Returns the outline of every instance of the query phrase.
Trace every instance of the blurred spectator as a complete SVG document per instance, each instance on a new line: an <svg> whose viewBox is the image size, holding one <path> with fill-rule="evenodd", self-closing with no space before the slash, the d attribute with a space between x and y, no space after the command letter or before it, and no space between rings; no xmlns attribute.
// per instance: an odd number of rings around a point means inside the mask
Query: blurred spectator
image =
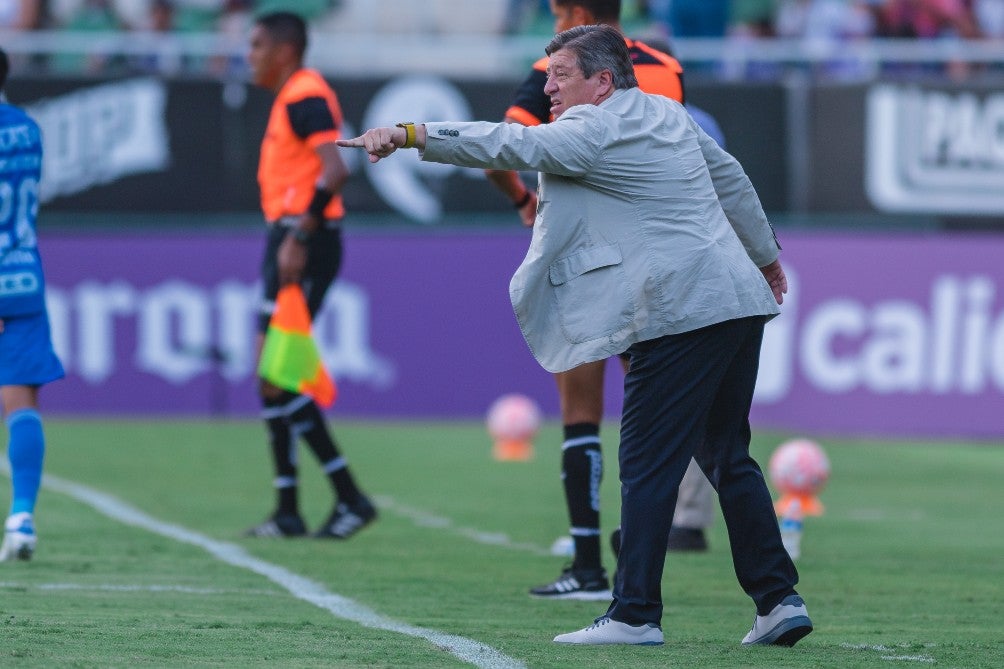
<svg viewBox="0 0 1004 669"><path fill-rule="evenodd" d="M287 11L295 13L308 21L319 17L339 5L342 0L256 0L254 12L257 16L279 11ZM471 0L463 0L467 3Z"/></svg>
<svg viewBox="0 0 1004 669"><path fill-rule="evenodd" d="M0 30L8 30L17 31L38 29L43 27L45 13L44 0L0 0Z"/></svg>
<svg viewBox="0 0 1004 669"><path fill-rule="evenodd" d="M252 0L225 0L222 12L217 21L216 29L226 44L232 47L244 46L253 23ZM243 78L246 68L246 60L243 54L243 48L235 49L235 55L231 57L221 56L213 59L210 64L211 71L216 75L227 77L231 76Z"/></svg>
<svg viewBox="0 0 1004 669"><path fill-rule="evenodd" d="M174 27L174 20L175 8L173 0L154 0L150 10L150 30L157 32L170 32Z"/></svg>
<svg viewBox="0 0 1004 669"><path fill-rule="evenodd" d="M722 78L729 79L772 80L780 76L784 69L777 62L756 60L756 47L749 44L751 40L773 37L775 33L774 23L778 0L732 0L728 33L729 38L719 70ZM738 58L731 57L729 51L738 54Z"/></svg>
<svg viewBox="0 0 1004 669"><path fill-rule="evenodd" d="M879 13L880 21L877 33L881 37L930 39L943 38L975 38L981 35L978 25L970 7L966 5L967 0L886 0ZM960 61L951 61L946 64L934 63L914 63L883 68L888 72L912 76L922 73L946 73L953 79L965 78L974 69L970 64Z"/></svg>
<svg viewBox="0 0 1004 669"><path fill-rule="evenodd" d="M145 25L141 27L140 31L148 34L151 38L149 43L152 48L149 53L129 57L128 61L131 70L142 73L171 75L177 73L182 69L184 56L179 45L170 39L170 35L175 29L175 16L176 8L173 0L152 0Z"/></svg>
<svg viewBox="0 0 1004 669"><path fill-rule="evenodd" d="M875 29L875 21L864 2L848 0L782 0L775 22L775 33L780 37L833 41L871 36Z"/></svg>
<svg viewBox="0 0 1004 669"><path fill-rule="evenodd" d="M980 30L984 37L999 39L1004 39L1004 0L973 0L972 5L973 12Z"/></svg>
<svg viewBox="0 0 1004 669"><path fill-rule="evenodd" d="M777 0L732 0L731 5L729 33L742 37L770 37L774 35L774 20L777 9Z"/></svg>
<svg viewBox="0 0 1004 669"><path fill-rule="evenodd" d="M116 57L117 50L114 37L110 37L107 41L98 40L93 43L86 53L62 52L52 59L52 68L64 72L81 72L89 74L105 74L112 68L120 65L120 58ZM110 33L121 30L124 26L117 15L110 0L85 0L71 11L62 26L63 31L84 32L105 32Z"/></svg>
<svg viewBox="0 0 1004 669"><path fill-rule="evenodd" d="M648 0L647 5L649 18L665 26L670 36L683 38L719 38L725 36L729 20L730 0Z"/></svg>
<svg viewBox="0 0 1004 669"><path fill-rule="evenodd" d="M111 0L82 0L70 14L63 24L64 29L71 31L112 31L121 29L123 25L114 8Z"/></svg>
<svg viewBox="0 0 1004 669"><path fill-rule="evenodd" d="M508 0L508 5L502 30L507 34L515 34L521 32L523 28L533 22L538 16L545 15L549 12L548 0Z"/></svg>
<svg viewBox="0 0 1004 669"><path fill-rule="evenodd" d="M880 23L878 27L878 35L885 37L914 38L958 37L971 38L980 36L979 27L971 10L967 5L965 0L886 0L880 11Z"/></svg>
<svg viewBox="0 0 1004 669"><path fill-rule="evenodd" d="M873 74L873 69L866 64L857 62L851 55L845 53L840 46L844 41L870 37L875 29L875 19L869 8L870 0L782 0L775 22L775 31L778 37L806 40L812 48L820 49L828 59L813 66L813 72L818 75L843 79L860 78Z"/></svg>
<svg viewBox="0 0 1004 669"><path fill-rule="evenodd" d="M0 31L27 31L47 28L49 24L47 0L0 0ZM8 58L10 69L17 71L21 74L27 74L34 70L45 70L47 57L41 54L26 56L19 54L10 54Z"/></svg>
<svg viewBox="0 0 1004 669"><path fill-rule="evenodd" d="M220 0L174 0L175 9L174 16L174 28L179 31L194 32L213 31L219 18L224 1Z"/></svg>

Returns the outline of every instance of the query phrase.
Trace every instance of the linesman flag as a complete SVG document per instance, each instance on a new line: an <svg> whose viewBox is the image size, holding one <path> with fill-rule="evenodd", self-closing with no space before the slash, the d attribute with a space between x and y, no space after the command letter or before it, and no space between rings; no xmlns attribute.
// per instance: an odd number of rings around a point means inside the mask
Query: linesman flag
<svg viewBox="0 0 1004 669"><path fill-rule="evenodd" d="M258 370L260 377L283 389L304 394L312 398L323 408L330 408L337 396L337 388L322 364L319 353L311 332L311 320L302 289L296 284L290 284L281 288L277 296L275 309L266 334Z"/></svg>

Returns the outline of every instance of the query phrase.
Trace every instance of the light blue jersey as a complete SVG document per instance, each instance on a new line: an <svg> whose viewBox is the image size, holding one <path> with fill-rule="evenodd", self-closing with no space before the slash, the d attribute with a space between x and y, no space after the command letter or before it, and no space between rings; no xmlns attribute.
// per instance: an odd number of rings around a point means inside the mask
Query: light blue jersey
<svg viewBox="0 0 1004 669"><path fill-rule="evenodd" d="M39 205L38 195L42 161L42 142L39 127L22 109L0 102L0 318L33 314L45 311L44 280L37 246L36 221Z"/></svg>

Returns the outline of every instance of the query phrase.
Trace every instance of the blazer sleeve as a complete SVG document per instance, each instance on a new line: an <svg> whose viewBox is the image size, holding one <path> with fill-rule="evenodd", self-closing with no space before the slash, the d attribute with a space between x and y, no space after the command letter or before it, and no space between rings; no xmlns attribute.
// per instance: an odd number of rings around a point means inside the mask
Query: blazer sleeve
<svg viewBox="0 0 1004 669"><path fill-rule="evenodd" d="M529 127L512 123L464 122L426 122L427 143L421 155L423 160L469 167L514 170L529 170L570 177L582 177L599 162L605 134L599 116L586 106L571 108L557 121L547 124Z"/></svg>
<svg viewBox="0 0 1004 669"><path fill-rule="evenodd" d="M723 149L693 121L690 122L698 134L700 148L707 164L716 194L731 225L752 261L759 267L764 267L777 259L780 246L752 184L737 160Z"/></svg>

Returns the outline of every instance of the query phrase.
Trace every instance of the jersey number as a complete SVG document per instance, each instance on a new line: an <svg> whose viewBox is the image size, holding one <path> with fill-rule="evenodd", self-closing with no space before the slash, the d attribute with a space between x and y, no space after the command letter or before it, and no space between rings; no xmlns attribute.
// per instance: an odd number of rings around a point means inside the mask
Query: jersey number
<svg viewBox="0 0 1004 669"><path fill-rule="evenodd" d="M17 246L21 248L36 248L37 238L34 228L39 206L38 197L38 180L33 177L26 177L18 183L6 180L0 181L0 231L0 253L15 243L11 240L9 230L13 228Z"/></svg>

